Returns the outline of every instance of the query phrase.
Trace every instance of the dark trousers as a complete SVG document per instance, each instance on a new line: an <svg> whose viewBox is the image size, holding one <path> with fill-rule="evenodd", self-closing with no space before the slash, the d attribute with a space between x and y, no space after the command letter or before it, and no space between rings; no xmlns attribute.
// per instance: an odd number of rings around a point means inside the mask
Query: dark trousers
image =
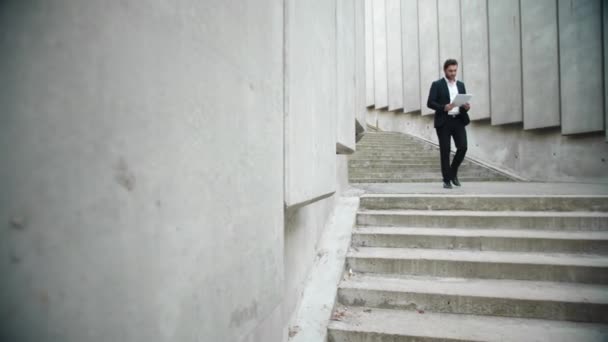
<svg viewBox="0 0 608 342"><path fill-rule="evenodd" d="M440 158L443 181L448 182L457 177L458 169L464 158L467 150L467 138L464 124L458 116L448 116L447 120L443 126L436 128L436 130L440 147ZM453 137L457 150L457 151L450 166L451 137Z"/></svg>

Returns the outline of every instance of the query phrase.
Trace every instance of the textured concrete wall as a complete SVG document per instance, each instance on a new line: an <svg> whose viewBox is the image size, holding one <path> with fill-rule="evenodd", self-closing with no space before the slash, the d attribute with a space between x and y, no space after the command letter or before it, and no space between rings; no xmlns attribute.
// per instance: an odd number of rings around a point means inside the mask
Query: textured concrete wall
<svg viewBox="0 0 608 342"><path fill-rule="evenodd" d="M402 27L401 34L402 41L403 89L403 111L406 112L416 111L421 109L420 82L420 61L418 35L418 0L401 0L401 23Z"/></svg>
<svg viewBox="0 0 608 342"><path fill-rule="evenodd" d="M558 181L597 182L608 183L608 175L605 170L608 162L608 148L603 135L562 136L559 128L550 128L542 130L523 130L515 125L492 126L483 121L473 121L467 127L468 150L466 155L486 162L490 165L531 180L544 181ZM405 132L438 143L436 133L433 127L433 117L410 114L399 114L383 111L371 110L368 116L377 116L380 129L388 131Z"/></svg>
<svg viewBox="0 0 608 342"><path fill-rule="evenodd" d="M337 47L336 54L337 76L336 93L337 91L337 126L336 124L337 134L336 151L339 153L352 153L355 149L355 104L356 100L355 63L356 46L355 41L355 2L351 0L336 0L336 11Z"/></svg>
<svg viewBox="0 0 608 342"><path fill-rule="evenodd" d="M460 13L460 0L437 0L438 12L438 25L439 47L439 62L442 67L445 60L451 58L456 59L461 65L462 59L461 28ZM460 65L459 68L458 79L462 78L465 73L462 67Z"/></svg>
<svg viewBox="0 0 608 342"><path fill-rule="evenodd" d="M0 213L3 223L0 232L1 277L0 306L0 341L278 341L282 340L283 246L283 135L283 82L283 2L272 0L241 1L238 6L224 1L187 2L133 1L115 2L64 0L51 2L3 1L0 7L0 68L6 86L0 94L2 109L0 132L1 181Z"/></svg>
<svg viewBox="0 0 608 342"><path fill-rule="evenodd" d="M373 9L372 0L364 0L365 10L364 8L365 22L365 69L366 91L366 106L373 106L375 101L374 76L374 41L373 18Z"/></svg>
<svg viewBox="0 0 608 342"><path fill-rule="evenodd" d="M460 78L465 82L468 92L474 96L471 102L472 108L469 113L470 119L473 120L485 119L490 117L490 86L489 59L487 14L487 2L476 0L461 0L462 36L462 57L461 70L466 71Z"/></svg>
<svg viewBox="0 0 608 342"><path fill-rule="evenodd" d="M373 39L374 47L373 51L374 69L374 91L375 97L374 104L375 108L384 108L388 107L388 81L387 48L386 12L386 0L372 0L373 26Z"/></svg>
<svg viewBox="0 0 608 342"><path fill-rule="evenodd" d="M403 81L401 27L401 7L400 0L386 0L386 21L387 43L388 96L388 110L398 110L403 109Z"/></svg>
<svg viewBox="0 0 608 342"><path fill-rule="evenodd" d="M348 156L342 155L336 155L336 161L337 165L336 174L337 191L333 196L320 200L303 207L287 210L285 218L285 244L284 265L285 281L284 290L283 317L290 318L289 321L293 321L294 315L301 303L301 296L307 284L307 279L314 264L318 257L318 253L324 253L318 249L318 241L330 222L330 217L336 206L336 202L342 194L348 187ZM268 340L260 339L251 342L275 342Z"/></svg>
<svg viewBox="0 0 608 342"><path fill-rule="evenodd" d="M523 122L522 108L522 80L521 57L520 30L519 0L504 0L502 1L488 1L489 47L490 67L491 123L495 125Z"/></svg>
<svg viewBox="0 0 608 342"><path fill-rule="evenodd" d="M560 122L559 66L558 49L557 4L556 0L521 0L522 72L523 106L524 128L529 129L559 126Z"/></svg>
<svg viewBox="0 0 608 342"><path fill-rule="evenodd" d="M573 1L558 0L559 26L560 83L561 117L562 134L570 134L600 131L604 129L604 96L602 66L603 61L602 48L602 21L601 0L585 0Z"/></svg>
<svg viewBox="0 0 608 342"><path fill-rule="evenodd" d="M286 129L285 202L287 206L300 205L329 195L336 190L335 180L336 166L335 160L336 148L336 79L336 2L324 0L305 1L289 1L287 6L286 61L287 65L286 98Z"/></svg>
<svg viewBox="0 0 608 342"><path fill-rule="evenodd" d="M420 91L421 115L434 114L433 110L429 109L426 105L430 88L433 81L437 80L442 74L439 59L438 30L437 13L437 1L418 0L419 43L420 63Z"/></svg>

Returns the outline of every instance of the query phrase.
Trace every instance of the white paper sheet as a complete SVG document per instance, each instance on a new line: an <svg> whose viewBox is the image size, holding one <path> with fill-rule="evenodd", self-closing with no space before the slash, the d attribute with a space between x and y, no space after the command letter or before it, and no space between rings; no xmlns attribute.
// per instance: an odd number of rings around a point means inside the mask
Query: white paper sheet
<svg viewBox="0 0 608 342"><path fill-rule="evenodd" d="M458 107L463 105L471 100L472 96L472 94L457 94L452 103L453 104Z"/></svg>

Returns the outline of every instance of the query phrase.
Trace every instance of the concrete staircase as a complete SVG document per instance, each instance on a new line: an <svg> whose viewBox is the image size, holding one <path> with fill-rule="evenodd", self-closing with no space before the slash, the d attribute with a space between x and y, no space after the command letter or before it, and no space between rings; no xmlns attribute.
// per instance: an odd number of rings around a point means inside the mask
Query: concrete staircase
<svg viewBox="0 0 608 342"><path fill-rule="evenodd" d="M402 182L427 182L442 181L438 147L424 141L402 133L392 132L377 132L371 131L364 134L357 144L355 153L349 157L349 182L354 183ZM509 181L509 177L473 162L465 158L459 169L459 180L464 182L471 181Z"/></svg>
<svg viewBox="0 0 608 342"><path fill-rule="evenodd" d="M526 195L444 194L365 194L361 196L350 250L347 255L345 275L338 288L337 300L328 329L328 341L334 342L473 341L608 341L608 196L594 195Z"/></svg>

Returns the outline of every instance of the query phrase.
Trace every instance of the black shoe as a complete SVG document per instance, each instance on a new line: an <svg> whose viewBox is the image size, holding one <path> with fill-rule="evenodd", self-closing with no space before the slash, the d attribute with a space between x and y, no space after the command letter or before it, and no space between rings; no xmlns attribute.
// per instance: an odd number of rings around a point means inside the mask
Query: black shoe
<svg viewBox="0 0 608 342"><path fill-rule="evenodd" d="M443 186L443 188L450 189L452 189L452 186L450 182L449 181L447 182L444 181Z"/></svg>
<svg viewBox="0 0 608 342"><path fill-rule="evenodd" d="M456 177L454 178L453 178L451 182L456 186L460 187L461 185L461 184Z"/></svg>

